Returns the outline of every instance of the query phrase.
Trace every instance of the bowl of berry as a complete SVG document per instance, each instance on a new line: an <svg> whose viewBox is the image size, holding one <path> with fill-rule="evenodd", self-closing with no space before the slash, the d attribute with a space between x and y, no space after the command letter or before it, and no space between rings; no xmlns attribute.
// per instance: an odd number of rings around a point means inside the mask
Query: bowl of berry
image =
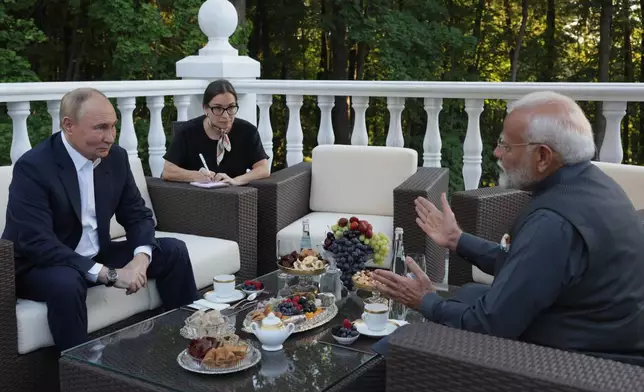
<svg viewBox="0 0 644 392"><path fill-rule="evenodd" d="M331 332L334 339L339 343L345 345L349 345L353 343L357 340L360 335L355 326L348 319L344 319L342 325L337 326L332 328Z"/></svg>
<svg viewBox="0 0 644 392"><path fill-rule="evenodd" d="M252 294L253 293L258 293L258 294L264 291L264 285L262 282L255 280L245 280L241 287L241 290L248 295Z"/></svg>

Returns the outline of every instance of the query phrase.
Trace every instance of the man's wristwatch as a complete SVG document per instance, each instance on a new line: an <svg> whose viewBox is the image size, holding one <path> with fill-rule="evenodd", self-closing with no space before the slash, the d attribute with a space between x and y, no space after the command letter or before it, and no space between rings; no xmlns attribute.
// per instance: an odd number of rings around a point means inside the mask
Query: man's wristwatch
<svg viewBox="0 0 644 392"><path fill-rule="evenodd" d="M118 278L118 274L116 270L113 268L109 268L107 274L107 280L106 287L110 287L114 285L116 282Z"/></svg>

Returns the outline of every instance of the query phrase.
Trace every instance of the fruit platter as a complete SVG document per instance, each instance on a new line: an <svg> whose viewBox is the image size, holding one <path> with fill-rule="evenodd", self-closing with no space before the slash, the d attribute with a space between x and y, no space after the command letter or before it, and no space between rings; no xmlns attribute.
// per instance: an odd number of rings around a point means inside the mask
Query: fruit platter
<svg viewBox="0 0 644 392"><path fill-rule="evenodd" d="M335 260L336 266L342 271L341 280L344 286L351 290L354 283L352 278L354 274L365 269L366 263L372 261L376 265L382 265L389 253L389 237L383 233L374 233L372 225L367 220L362 220L354 216L349 218L342 217L334 224L330 228L323 243L324 258Z"/></svg>
<svg viewBox="0 0 644 392"><path fill-rule="evenodd" d="M322 259L322 257L316 250L310 249L303 249L299 252L295 251L287 255L280 257L277 263L278 268L287 274L299 276L312 276L319 275L325 272L328 262Z"/></svg>
<svg viewBox="0 0 644 392"><path fill-rule="evenodd" d="M335 296L326 294L309 292L303 295L291 295L284 297L273 298L260 302L255 309L248 313L243 322L243 329L246 333L250 331L250 324L253 322L260 322L271 313L280 318L284 324L293 323L295 327L294 333L303 332L325 324L334 318L338 314L338 309L335 303Z"/></svg>
<svg viewBox="0 0 644 392"><path fill-rule="evenodd" d="M236 334L232 333L217 337L204 337L192 339L187 348L178 355L177 360L180 366L187 370L198 373L207 374L224 374L231 373L247 369L257 364L261 358L261 352L248 341L240 339Z"/></svg>

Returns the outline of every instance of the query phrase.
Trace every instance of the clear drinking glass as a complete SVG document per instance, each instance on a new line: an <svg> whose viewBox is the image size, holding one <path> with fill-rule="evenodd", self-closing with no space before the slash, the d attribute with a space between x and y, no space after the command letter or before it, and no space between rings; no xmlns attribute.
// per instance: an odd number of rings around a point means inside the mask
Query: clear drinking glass
<svg viewBox="0 0 644 392"><path fill-rule="evenodd" d="M410 253L405 256L407 257L411 257L416 263L425 274L427 270L426 263L426 259L424 254L420 253ZM417 278L414 273L410 270L407 264L405 264L405 266L404 275L408 277L413 279L417 279Z"/></svg>

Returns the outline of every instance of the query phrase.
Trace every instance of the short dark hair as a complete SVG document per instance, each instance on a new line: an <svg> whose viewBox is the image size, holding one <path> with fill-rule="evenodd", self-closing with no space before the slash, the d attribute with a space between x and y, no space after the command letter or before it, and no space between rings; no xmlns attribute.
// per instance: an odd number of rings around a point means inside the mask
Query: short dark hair
<svg viewBox="0 0 644 392"><path fill-rule="evenodd" d="M203 95L203 99L202 103L203 107L208 107L209 103L215 96L226 93L229 93L233 95L236 102L238 99L236 92L232 84L227 80L223 79L219 79L212 82L208 85Z"/></svg>

